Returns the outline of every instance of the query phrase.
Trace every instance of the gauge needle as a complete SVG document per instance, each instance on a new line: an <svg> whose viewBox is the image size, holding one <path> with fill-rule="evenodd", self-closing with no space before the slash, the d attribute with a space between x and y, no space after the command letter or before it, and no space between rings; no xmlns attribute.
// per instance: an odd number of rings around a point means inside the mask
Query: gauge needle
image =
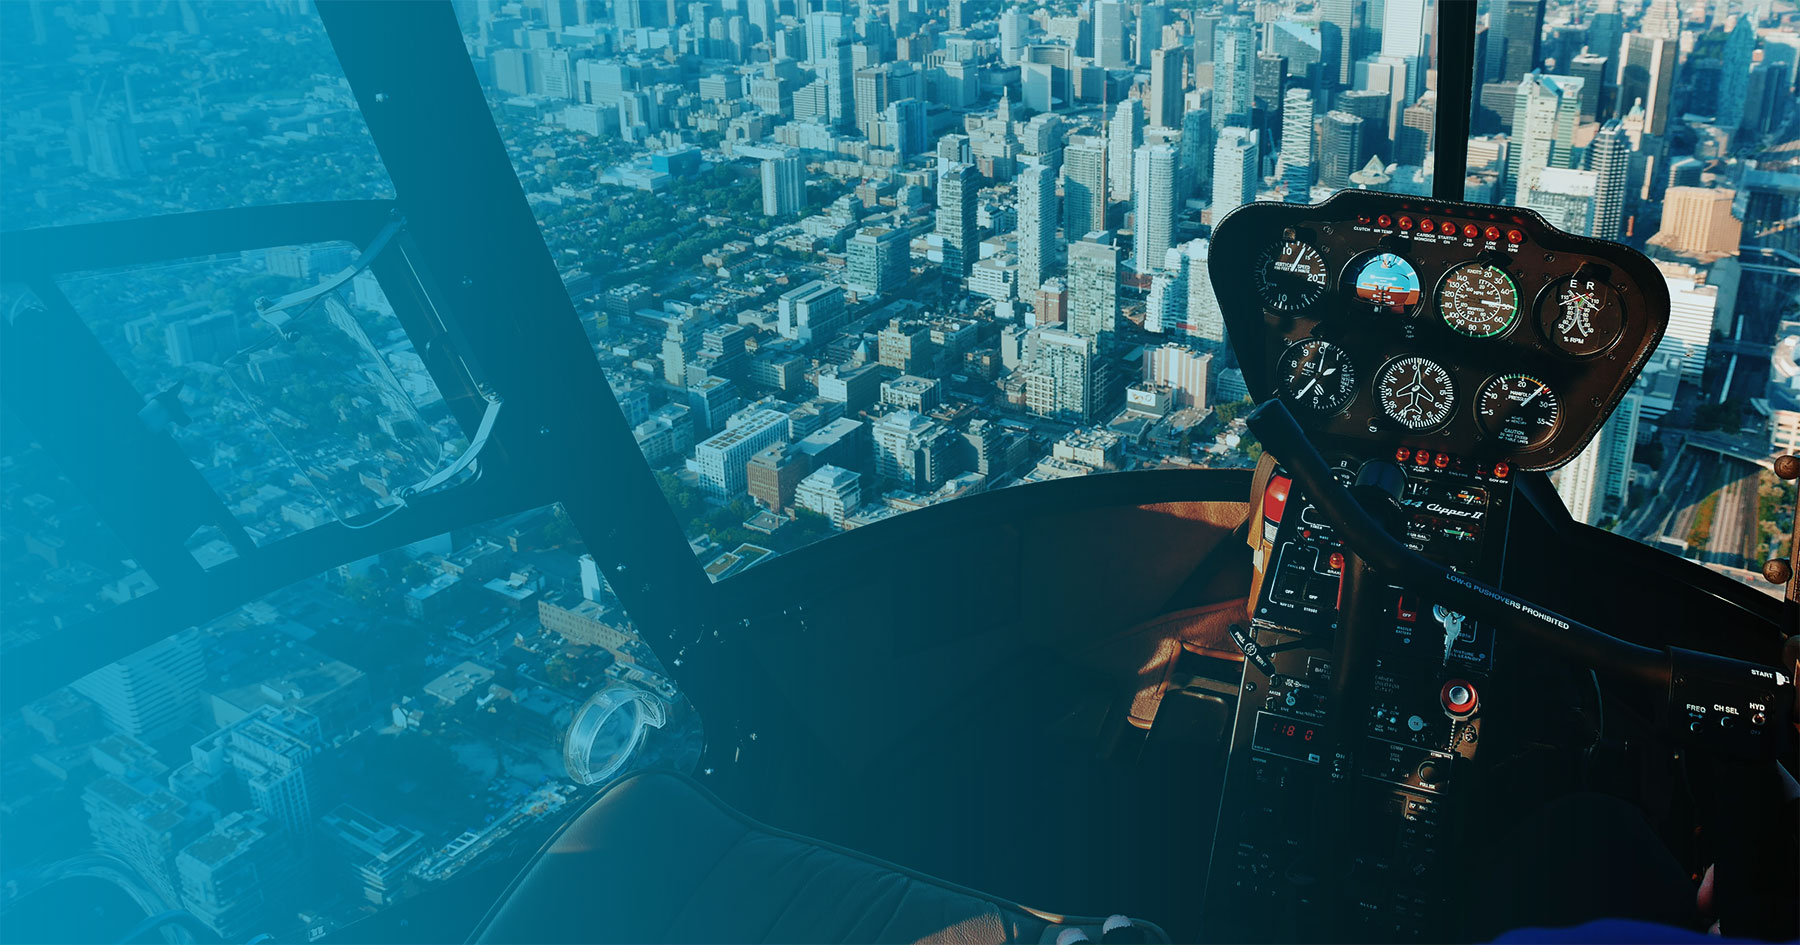
<svg viewBox="0 0 1800 945"><path fill-rule="evenodd" d="M1301 390L1297 397L1301 399L1305 398L1313 389L1319 385L1319 378L1313 378L1306 387Z"/></svg>
<svg viewBox="0 0 1800 945"><path fill-rule="evenodd" d="M1528 405L1541 394L1547 390L1547 385L1540 385L1540 387L1529 394L1520 402L1520 408Z"/></svg>

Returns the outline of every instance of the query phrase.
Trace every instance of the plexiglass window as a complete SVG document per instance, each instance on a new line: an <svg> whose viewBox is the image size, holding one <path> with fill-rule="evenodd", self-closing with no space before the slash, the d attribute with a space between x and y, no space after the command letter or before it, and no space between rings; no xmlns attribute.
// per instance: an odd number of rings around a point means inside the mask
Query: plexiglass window
<svg viewBox="0 0 1800 945"><path fill-rule="evenodd" d="M1799 34L1768 5L1713 6L1658 0L1642 4L1484 0L1480 3L1474 119L1467 178L1468 198L1530 208L1564 230L1628 244L1654 258L1671 294L1669 330L1629 395L1587 451L1552 476L1572 516L1695 560L1770 591L1755 574L1792 522L1794 490L1767 471L1771 456L1800 449L1800 373L1794 354L1800 339L1800 156L1794 145Z"/></svg>
<svg viewBox="0 0 1800 945"><path fill-rule="evenodd" d="M1206 269L1210 228L1234 207L1256 200L1316 201L1347 187L1430 194L1435 113L1435 15L1424 0L1201 6L1155 2L1030 5L919 2L598 3L555 0L546 4L459 6L473 65L566 286L637 439L710 576L721 580L810 541L915 509L1002 487L1121 470L1250 465L1260 452L1236 418L1248 405Z"/></svg>

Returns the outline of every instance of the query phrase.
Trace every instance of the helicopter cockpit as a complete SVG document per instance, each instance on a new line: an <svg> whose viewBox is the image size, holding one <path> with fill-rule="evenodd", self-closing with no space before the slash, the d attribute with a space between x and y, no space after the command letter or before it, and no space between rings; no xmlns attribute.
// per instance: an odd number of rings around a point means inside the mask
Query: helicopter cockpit
<svg viewBox="0 0 1800 945"><path fill-rule="evenodd" d="M240 2L0 3L0 82L6 85L0 212L0 940L139 942L1483 942L1506 936L1797 939L1800 383L1799 14L1788 1L1430 0L983 3L979 0L336 0Z"/></svg>

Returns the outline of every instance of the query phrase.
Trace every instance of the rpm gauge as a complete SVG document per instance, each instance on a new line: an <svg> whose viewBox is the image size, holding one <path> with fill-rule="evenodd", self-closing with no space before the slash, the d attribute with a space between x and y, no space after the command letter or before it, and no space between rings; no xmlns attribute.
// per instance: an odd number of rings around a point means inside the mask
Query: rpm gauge
<svg viewBox="0 0 1800 945"><path fill-rule="evenodd" d="M1476 411L1482 430L1498 441L1521 448L1529 449L1541 446L1554 434L1560 414L1560 400L1549 386L1537 378L1523 373L1509 373L1492 379L1482 388L1477 399Z"/></svg>
<svg viewBox="0 0 1800 945"><path fill-rule="evenodd" d="M1439 287L1438 310L1445 323L1461 334L1476 338L1495 337L1508 331L1517 320L1520 310L1518 288L1504 269L1485 262L1471 262L1457 266L1446 275Z"/></svg>
<svg viewBox="0 0 1800 945"><path fill-rule="evenodd" d="M1311 307L1321 300L1325 294L1328 278L1325 259L1317 247L1298 239L1286 239L1267 248L1258 260L1256 272L1257 289L1262 301L1270 310L1284 314L1298 312Z"/></svg>
<svg viewBox="0 0 1800 945"><path fill-rule="evenodd" d="M1385 417L1412 432L1428 431L1443 425L1450 417L1455 401L1455 385L1449 373L1442 365L1422 357L1410 356L1396 359L1385 366L1377 377L1375 391L1381 412Z"/></svg>
<svg viewBox="0 0 1800 945"><path fill-rule="evenodd" d="M1547 340L1562 352L1575 357L1588 357L1605 351L1622 336L1624 324L1623 312L1617 291L1599 274L1585 269L1553 283L1550 292L1539 302L1538 325Z"/></svg>
<svg viewBox="0 0 1800 945"><path fill-rule="evenodd" d="M1316 338L1306 338L1291 344L1281 355L1282 393L1287 401L1317 415L1335 414L1343 409L1354 399L1356 375L1349 354L1338 346Z"/></svg>

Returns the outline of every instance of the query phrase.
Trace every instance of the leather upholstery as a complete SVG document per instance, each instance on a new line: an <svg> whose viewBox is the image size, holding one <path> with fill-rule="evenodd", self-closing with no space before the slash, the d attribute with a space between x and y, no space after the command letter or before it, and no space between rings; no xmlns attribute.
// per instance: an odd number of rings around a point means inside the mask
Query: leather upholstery
<svg viewBox="0 0 1800 945"><path fill-rule="evenodd" d="M868 942L1047 942L1067 925L1081 925L1098 942L1100 919L1050 916L841 848L764 826L731 809L691 779L672 772L651 769L620 780L566 827L520 879L475 935L483 943ZM1153 940L1167 940L1158 928L1140 922Z"/></svg>

